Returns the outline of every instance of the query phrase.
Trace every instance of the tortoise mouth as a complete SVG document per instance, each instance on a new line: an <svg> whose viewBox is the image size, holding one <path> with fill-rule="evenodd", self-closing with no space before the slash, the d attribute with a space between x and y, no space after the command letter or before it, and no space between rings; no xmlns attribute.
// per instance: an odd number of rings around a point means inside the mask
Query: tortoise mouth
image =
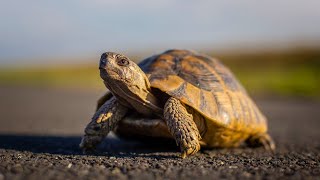
<svg viewBox="0 0 320 180"><path fill-rule="evenodd" d="M110 69L106 70L105 68L100 68L99 66L100 72L100 77L105 81L106 81L110 79L118 79L116 78L120 76L119 75L117 71Z"/></svg>

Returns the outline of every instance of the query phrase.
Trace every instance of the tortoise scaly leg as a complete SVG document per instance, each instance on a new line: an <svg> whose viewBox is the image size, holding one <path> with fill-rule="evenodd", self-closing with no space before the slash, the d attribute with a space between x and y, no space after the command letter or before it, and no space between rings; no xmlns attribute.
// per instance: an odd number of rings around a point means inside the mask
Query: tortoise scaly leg
<svg viewBox="0 0 320 180"><path fill-rule="evenodd" d="M167 101L164 108L164 118L171 134L175 139L176 143L180 146L181 153L181 157L184 158L187 156L195 154L196 152L200 150L200 146L199 141L201 138L200 134L191 114L188 113L186 109L181 102L177 99L173 97L172 97L167 100Z"/></svg>
<svg viewBox="0 0 320 180"><path fill-rule="evenodd" d="M124 117L128 110L128 108L122 105L113 97L103 104L94 115L90 123L86 126L85 131L85 133L79 146L80 146L81 150L82 148L84 153L89 152L95 149L96 146L101 143L107 134L116 127L117 123Z"/></svg>
<svg viewBox="0 0 320 180"><path fill-rule="evenodd" d="M246 142L249 146L253 147L257 147L262 146L267 150L271 151L275 151L275 144L273 140L270 136L269 134L265 133L266 134L261 134L252 136L246 140Z"/></svg>

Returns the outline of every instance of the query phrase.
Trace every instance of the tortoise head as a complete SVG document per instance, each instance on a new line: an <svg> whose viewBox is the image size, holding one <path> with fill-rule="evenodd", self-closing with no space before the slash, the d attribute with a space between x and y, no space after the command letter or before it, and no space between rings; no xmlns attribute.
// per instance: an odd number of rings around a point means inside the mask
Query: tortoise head
<svg viewBox="0 0 320 180"><path fill-rule="evenodd" d="M117 84L121 82L127 84L127 85L138 84L139 86L143 85L144 81L145 75L138 66L137 64L132 61L127 57L121 54L116 53L112 52L106 52L101 55L101 57L99 67L100 71L100 75L103 80L107 82L111 80L117 81ZM141 84L138 83L143 83Z"/></svg>
<svg viewBox="0 0 320 180"><path fill-rule="evenodd" d="M144 104L152 103L152 105L156 105L156 98L151 94L150 89L150 83L146 75L140 68L137 64L124 55L112 52L106 52L101 55L99 67L100 71L100 77L103 79L106 86L112 93L115 96L124 104L129 105L132 107L143 109L141 106L146 105Z"/></svg>

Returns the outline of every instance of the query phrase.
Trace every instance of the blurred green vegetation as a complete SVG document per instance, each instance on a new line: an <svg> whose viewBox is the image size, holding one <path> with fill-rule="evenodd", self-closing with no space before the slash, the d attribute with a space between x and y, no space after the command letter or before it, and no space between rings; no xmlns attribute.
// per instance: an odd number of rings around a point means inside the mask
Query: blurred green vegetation
<svg viewBox="0 0 320 180"><path fill-rule="evenodd" d="M289 96L312 97L320 98L320 49L306 49L300 48L298 49L291 49L278 51L245 53L236 53L211 55L220 59L230 68L249 92L250 94L261 95L276 95Z"/></svg>
<svg viewBox="0 0 320 180"><path fill-rule="evenodd" d="M256 95L276 95L289 96L312 97L320 98L320 49L306 49L301 48L295 49L277 51L251 52L238 52L234 51L230 52L218 53L211 51L208 54L221 60L233 71L236 76L250 93ZM34 86L59 87L71 87L95 89L101 89L105 88L99 76L99 72L96 64L89 65L69 66L68 65L57 67L20 68L22 67L0 69L0 85L21 85ZM137 60L143 56L132 56Z"/></svg>
<svg viewBox="0 0 320 180"><path fill-rule="evenodd" d="M29 68L31 67L23 68L20 67L16 68L12 68L2 69L0 72L0 84L5 85L14 85L37 86L53 87L66 88L72 87L83 88L98 89L104 88L102 81L99 76L99 71L96 65L87 65L71 66L65 65L67 66L55 67L45 67Z"/></svg>

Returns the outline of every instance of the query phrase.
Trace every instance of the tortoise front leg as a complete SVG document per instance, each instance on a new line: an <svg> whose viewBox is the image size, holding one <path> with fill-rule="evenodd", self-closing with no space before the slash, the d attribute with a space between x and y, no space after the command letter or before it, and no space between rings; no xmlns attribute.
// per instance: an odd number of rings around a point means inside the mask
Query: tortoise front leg
<svg viewBox="0 0 320 180"><path fill-rule="evenodd" d="M110 131L114 129L119 121L124 118L124 117L128 110L129 109L121 104L113 97L104 103L97 111L94 115L90 123L86 126L85 131L85 135L84 135L80 144L80 148L82 148L84 152L87 152L92 150L95 149L96 145L100 144Z"/></svg>
<svg viewBox="0 0 320 180"><path fill-rule="evenodd" d="M175 139L176 143L180 146L181 154L182 158L185 158L186 156L195 154L196 152L200 150L200 146L199 141L201 138L200 134L191 114L188 113L184 105L177 99L173 97L172 97L170 98L169 98L165 105L164 110L164 118L171 134Z"/></svg>

